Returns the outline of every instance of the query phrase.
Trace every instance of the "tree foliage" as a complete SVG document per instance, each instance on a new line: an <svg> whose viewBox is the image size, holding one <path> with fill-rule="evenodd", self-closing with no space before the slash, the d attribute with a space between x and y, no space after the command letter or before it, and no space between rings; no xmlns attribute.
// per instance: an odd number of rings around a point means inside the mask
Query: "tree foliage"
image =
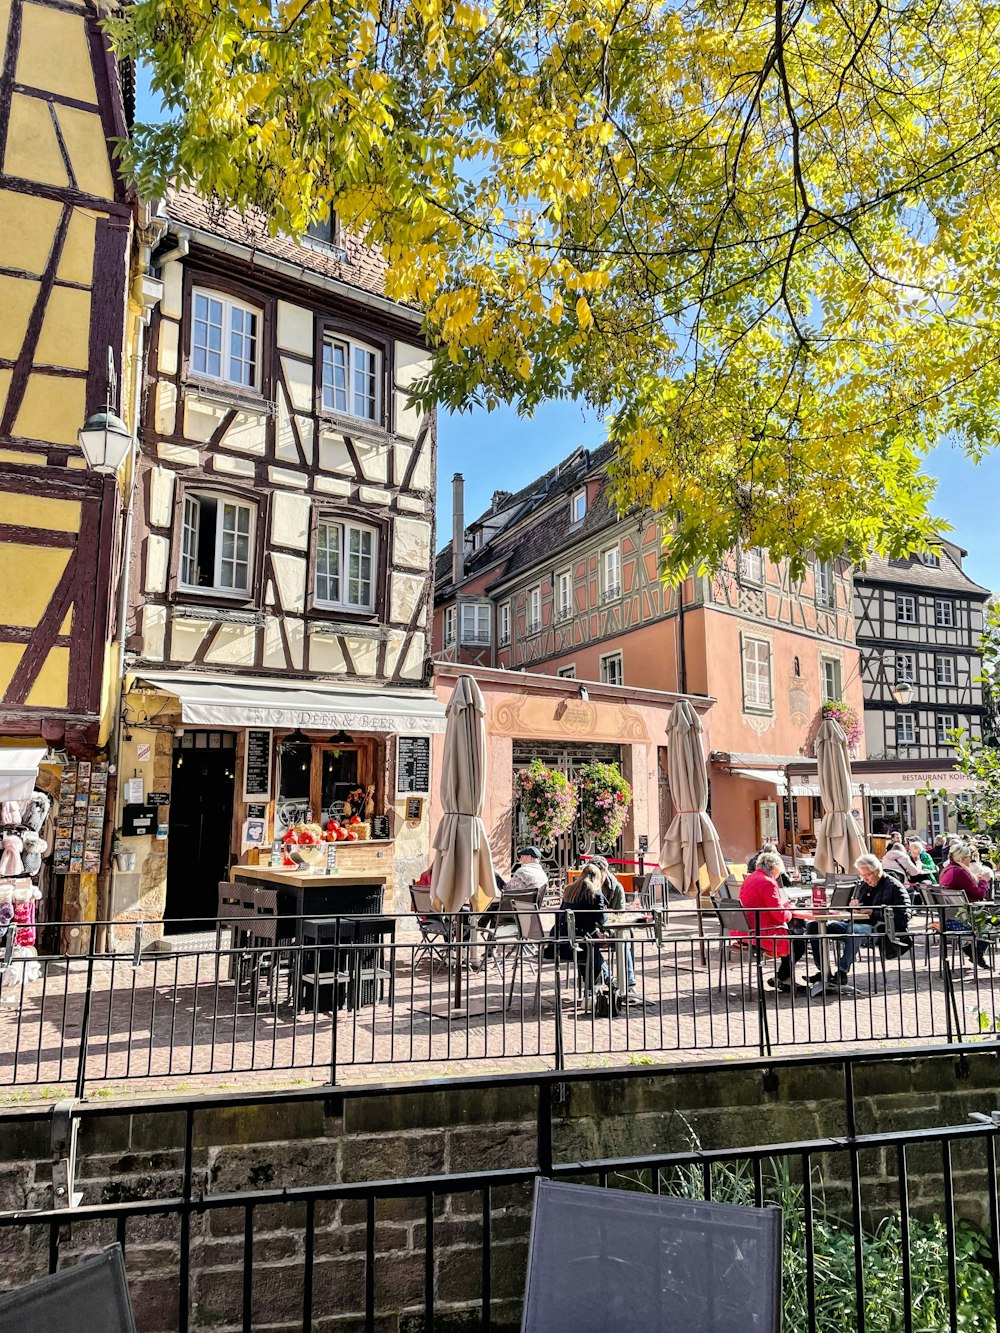
<svg viewBox="0 0 1000 1333"><path fill-rule="evenodd" d="M974 457L991 446L1000 411L1000 174L1000 92L997 0L831 0L819 6L791 0L327 0L137 0L110 22L121 52L147 59L168 119L136 129L129 157L140 186L150 192L174 177L239 208L262 210L273 227L297 235L332 203L344 225L366 234L389 260L388 293L421 306L436 358L416 396L455 408L512 403L524 414L554 395L582 399L604 413L619 454L614 476L620 506L646 505L675 517L668 567L716 564L737 538L791 559L795 573L808 551L861 559L870 547L895 555L928 541L933 483L923 470L926 449L947 434Z"/></svg>
<svg viewBox="0 0 1000 1333"><path fill-rule="evenodd" d="M977 681L982 685L985 710L983 730L984 740L980 743L961 731L956 736L956 766L971 782L963 803L963 817L973 832L996 836L1000 833L1000 737L997 733L996 720L1000 706L1000 605L994 602L986 606L984 633L979 641L983 670Z"/></svg>

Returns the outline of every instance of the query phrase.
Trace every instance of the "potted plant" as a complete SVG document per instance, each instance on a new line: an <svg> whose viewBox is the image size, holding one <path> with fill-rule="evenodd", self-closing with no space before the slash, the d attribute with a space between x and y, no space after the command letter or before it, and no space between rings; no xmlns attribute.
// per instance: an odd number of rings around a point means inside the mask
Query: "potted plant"
<svg viewBox="0 0 1000 1333"><path fill-rule="evenodd" d="M626 825L632 800L632 788L614 764L603 762L592 762L581 767L577 775L577 783L581 821L585 835L592 840L598 851L613 850Z"/></svg>
<svg viewBox="0 0 1000 1333"><path fill-rule="evenodd" d="M550 846L558 836L571 828L576 810L577 795L574 785L562 771L544 765L541 760L533 760L528 767L519 771L516 776L516 787L522 812L532 838L543 846Z"/></svg>
<svg viewBox="0 0 1000 1333"><path fill-rule="evenodd" d="M831 718L839 723L845 733L851 757L857 757L864 737L863 725L857 710L841 699L825 701L822 707L822 719Z"/></svg>

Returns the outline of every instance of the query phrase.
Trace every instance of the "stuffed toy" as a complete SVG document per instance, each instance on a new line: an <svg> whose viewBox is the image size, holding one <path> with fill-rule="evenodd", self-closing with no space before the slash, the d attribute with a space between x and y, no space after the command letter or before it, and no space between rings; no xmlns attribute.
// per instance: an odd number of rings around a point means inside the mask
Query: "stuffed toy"
<svg viewBox="0 0 1000 1333"><path fill-rule="evenodd" d="M7 834L0 841L0 848L2 852L0 856L0 876L16 876L22 874L23 870L21 855L23 844L21 836L13 834Z"/></svg>
<svg viewBox="0 0 1000 1333"><path fill-rule="evenodd" d="M18 949L34 949L36 941L36 904L41 896L40 892L29 883L15 888L13 898L14 915L13 919L16 927L15 944Z"/></svg>
<svg viewBox="0 0 1000 1333"><path fill-rule="evenodd" d="M28 875L35 876L39 874L43 857L48 850L48 845L39 834L28 829L22 834L23 850L22 860L24 873Z"/></svg>
<svg viewBox="0 0 1000 1333"><path fill-rule="evenodd" d="M21 812L20 803L15 801L4 801L0 806L0 824L11 826L20 826L21 822Z"/></svg>
<svg viewBox="0 0 1000 1333"><path fill-rule="evenodd" d="M39 832L49 812L51 804L50 798L42 792L35 790L31 797L20 803L20 823L35 833Z"/></svg>

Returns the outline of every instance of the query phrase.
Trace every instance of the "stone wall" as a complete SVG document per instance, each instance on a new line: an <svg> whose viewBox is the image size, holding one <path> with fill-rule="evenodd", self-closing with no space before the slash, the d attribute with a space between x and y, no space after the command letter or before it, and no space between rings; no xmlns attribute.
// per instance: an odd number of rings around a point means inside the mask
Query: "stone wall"
<svg viewBox="0 0 1000 1333"><path fill-rule="evenodd" d="M493 1169L533 1168L538 1160L535 1088L511 1081L330 1095L274 1094L248 1105L233 1100L193 1111L193 1195L444 1175ZM757 1064L670 1073L639 1068L613 1077L585 1076L553 1087L553 1159L565 1163L613 1157L809 1140L846 1135L841 1070L800 1065L781 1066L770 1075ZM80 1128L78 1184L86 1205L160 1198L181 1193L186 1116L183 1104L146 1106L138 1101L120 1108L88 1107ZM920 1057L856 1067L857 1133L896 1131L966 1123L970 1112L996 1109L1000 1090L996 1056L976 1051L960 1067L953 1056ZM374 1290L379 1333L416 1333L424 1328L426 1205L421 1189L402 1186L376 1206ZM366 1282L366 1203L348 1199L315 1202L313 1254L314 1329L361 1328ZM268 1202L253 1209L253 1328L259 1333L301 1328L307 1217L304 1202ZM199 1210L190 1214L191 1329L227 1333L242 1326L245 1211L239 1207ZM435 1193L433 1269L438 1330L479 1329L482 1271L483 1205L480 1193ZM145 1333L168 1333L177 1327L180 1221L175 1215L132 1218L125 1229L126 1259L139 1328ZM8 1111L0 1115L0 1210L32 1209L51 1205L50 1114L42 1111ZM518 1330L531 1205L531 1181L494 1191L491 1203L492 1318L497 1332ZM49 1228L0 1228L0 1284L16 1285L47 1268ZM983 1138L952 1152L957 1213L981 1224L988 1220ZM870 1222L897 1205L895 1151L879 1149L861 1154L863 1207ZM911 1206L919 1213L942 1212L942 1145L936 1143L908 1151ZM59 1249L64 1263L115 1239L114 1223L76 1222L64 1228ZM828 1205L847 1214L848 1153L819 1156Z"/></svg>

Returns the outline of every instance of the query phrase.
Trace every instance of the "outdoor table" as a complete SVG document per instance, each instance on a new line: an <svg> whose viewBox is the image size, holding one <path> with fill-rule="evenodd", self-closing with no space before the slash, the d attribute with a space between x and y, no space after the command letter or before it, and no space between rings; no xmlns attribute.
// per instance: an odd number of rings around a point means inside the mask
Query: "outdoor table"
<svg viewBox="0 0 1000 1333"><path fill-rule="evenodd" d="M338 874L315 873L264 866L247 866L237 865L232 868L231 877L234 881L261 883L278 887L285 899L284 904L279 900L280 915L293 917L294 944L302 945L302 923L305 916L381 915L383 891L388 877L388 871L348 871Z"/></svg>
<svg viewBox="0 0 1000 1333"><path fill-rule="evenodd" d="M652 924L654 917L648 912L625 912L609 913L604 929L614 937L615 945L615 974L619 991L624 997L627 993L626 936L633 938L636 926L646 926Z"/></svg>
<svg viewBox="0 0 1000 1333"><path fill-rule="evenodd" d="M827 947L826 926L830 921L851 921L854 914L850 911L829 908L821 909L793 909L791 913L792 919L808 923L813 923L817 926L819 965L823 978L813 986L811 994L814 998L824 993L835 970L830 965L830 952Z"/></svg>

